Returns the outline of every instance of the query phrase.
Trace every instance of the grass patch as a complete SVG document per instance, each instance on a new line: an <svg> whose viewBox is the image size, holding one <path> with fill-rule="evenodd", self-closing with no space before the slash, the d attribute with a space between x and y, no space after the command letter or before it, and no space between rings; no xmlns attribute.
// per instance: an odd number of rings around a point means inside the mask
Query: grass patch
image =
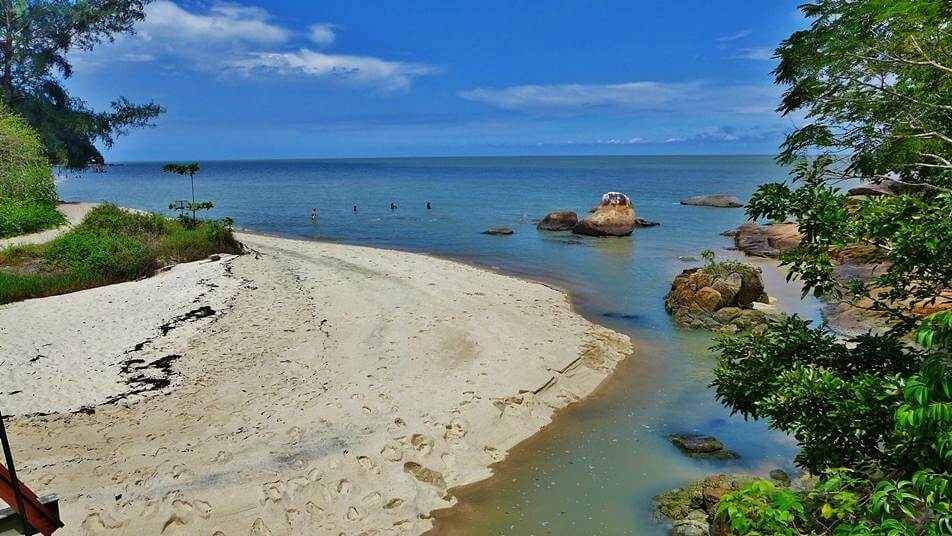
<svg viewBox="0 0 952 536"><path fill-rule="evenodd" d="M66 223L65 217L56 209L55 205L43 203L0 202L0 239L18 235L36 232L52 228Z"/></svg>
<svg viewBox="0 0 952 536"><path fill-rule="evenodd" d="M718 277L727 275L731 273L738 273L745 274L754 273L756 269L750 265L739 261L727 259L717 259L714 251L707 249L700 254L705 261L705 265L701 271L712 276Z"/></svg>
<svg viewBox="0 0 952 536"><path fill-rule="evenodd" d="M188 219L172 220L156 214L131 213L112 205L102 205L91 210L82 223L58 238L46 244L13 247L0 251L0 304L32 298L54 295L149 276L162 266L202 259L214 253L241 253L241 245L234 238L229 221L192 221Z"/></svg>

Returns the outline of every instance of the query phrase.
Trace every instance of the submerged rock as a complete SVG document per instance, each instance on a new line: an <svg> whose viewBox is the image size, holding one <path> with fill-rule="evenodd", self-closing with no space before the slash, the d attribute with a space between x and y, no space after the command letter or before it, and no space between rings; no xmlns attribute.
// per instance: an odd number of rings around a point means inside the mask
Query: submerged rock
<svg viewBox="0 0 952 536"><path fill-rule="evenodd" d="M692 453L708 453L724 449L724 445L713 436L703 434L685 433L681 434L673 434L670 438L672 444L685 451Z"/></svg>
<svg viewBox="0 0 952 536"><path fill-rule="evenodd" d="M537 223L537 229L548 231L565 231L572 230L574 226L578 223L578 215L573 211L556 211L548 214L541 220Z"/></svg>
<svg viewBox="0 0 952 536"><path fill-rule="evenodd" d="M482 231L482 234L491 235L511 235L515 233L512 229L505 227L494 227Z"/></svg>
<svg viewBox="0 0 952 536"><path fill-rule="evenodd" d="M682 205L703 206L725 208L739 208L744 206L739 198L725 194L712 194L692 197L685 199L680 202Z"/></svg>
<svg viewBox="0 0 952 536"><path fill-rule="evenodd" d="M635 227L651 227L660 226L661 223L648 220L641 218L635 218Z"/></svg>
<svg viewBox="0 0 952 536"><path fill-rule="evenodd" d="M591 236L626 236L631 234L636 226L635 212L629 198L624 194L616 192L608 192L602 196L601 204L588 216L576 224L572 229L573 233Z"/></svg>
<svg viewBox="0 0 952 536"><path fill-rule="evenodd" d="M791 480L790 476L786 472L781 469L776 469L769 472L770 479L777 481L783 485L789 486Z"/></svg>

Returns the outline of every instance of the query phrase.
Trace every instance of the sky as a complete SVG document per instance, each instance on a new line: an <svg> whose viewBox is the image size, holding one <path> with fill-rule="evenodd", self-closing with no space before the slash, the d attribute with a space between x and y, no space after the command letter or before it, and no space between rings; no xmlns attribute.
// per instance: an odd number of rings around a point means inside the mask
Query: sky
<svg viewBox="0 0 952 536"><path fill-rule="evenodd" d="M105 153L108 161L429 156L623 154L775 154L780 141L803 119L779 116L775 111L783 88L772 85L773 50L784 37L806 25L793 1L707 0L650 1L622 0L482 0L478 1L352 0L309 2L250 0L237 2L154 0L134 35L124 35L91 51L70 53L76 73L67 83L72 93L99 110L121 95L135 102L155 101L167 109L152 128L133 131Z"/></svg>

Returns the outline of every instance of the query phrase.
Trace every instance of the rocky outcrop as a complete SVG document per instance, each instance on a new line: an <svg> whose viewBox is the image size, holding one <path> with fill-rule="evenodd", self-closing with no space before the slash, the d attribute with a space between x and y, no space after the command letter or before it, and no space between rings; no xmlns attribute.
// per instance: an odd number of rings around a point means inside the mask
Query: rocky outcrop
<svg viewBox="0 0 952 536"><path fill-rule="evenodd" d="M739 490L760 478L754 475L740 474L720 474L708 476L704 479L693 482L683 487L675 489L655 497L654 504L659 515L673 520L670 534L684 536L706 536L710 534L727 534L722 531L723 527L712 527L715 523L715 514L720 501L724 495ZM774 480L774 484L779 487L787 487L790 481Z"/></svg>
<svg viewBox="0 0 952 536"><path fill-rule="evenodd" d="M691 197L680 201L681 205L702 206L725 208L739 208L744 206L739 198L725 194L714 194L712 195L707 195Z"/></svg>
<svg viewBox="0 0 952 536"><path fill-rule="evenodd" d="M862 196L871 197L878 196L909 195L919 197L924 197L940 193L944 190L933 185L921 183L908 183L887 179L877 183L867 183L850 189L846 192L850 196Z"/></svg>
<svg viewBox="0 0 952 536"><path fill-rule="evenodd" d="M721 235L733 237L736 248L751 256L775 258L797 247L803 237L799 232L797 224L793 223L785 223L765 225L761 225L754 223L746 223L733 230L726 231Z"/></svg>
<svg viewBox="0 0 952 536"><path fill-rule="evenodd" d="M576 234L594 236L626 236L631 234L636 226L635 211L629 198L624 194L616 192L610 192L603 195L601 203L590 215L576 224L571 231Z"/></svg>
<svg viewBox="0 0 952 536"><path fill-rule="evenodd" d="M665 308L681 326L703 328L731 334L765 324L771 315L766 311L754 307L754 303L769 304L769 299L764 290L764 285L759 269L747 264L736 262L719 262L707 267L687 269L676 277L665 300Z"/></svg>
<svg viewBox="0 0 952 536"><path fill-rule="evenodd" d="M482 234L491 235L511 235L515 233L512 229L505 227L494 227L482 231Z"/></svg>
<svg viewBox="0 0 952 536"><path fill-rule="evenodd" d="M555 211L546 215L537 225L537 230L554 231L567 231L572 230L579 220L575 211Z"/></svg>

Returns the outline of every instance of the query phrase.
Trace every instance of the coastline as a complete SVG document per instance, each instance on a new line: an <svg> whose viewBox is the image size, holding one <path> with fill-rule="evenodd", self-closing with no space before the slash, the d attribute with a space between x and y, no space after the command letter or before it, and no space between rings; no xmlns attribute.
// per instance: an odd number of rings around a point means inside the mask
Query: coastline
<svg viewBox="0 0 952 536"><path fill-rule="evenodd" d="M260 254L219 260L223 272L240 286L219 315L196 329L171 332L186 347L174 365L175 389L130 405L106 405L85 413L13 418L10 425L25 480L62 496L66 533L116 534L124 531L178 533L201 531L355 532L376 529L415 534L431 528L430 512L455 503L445 490L485 479L509 449L547 425L556 411L590 394L632 350L629 338L587 321L573 311L565 291L428 255L242 233L238 237ZM152 287L154 278L126 285Z"/></svg>

